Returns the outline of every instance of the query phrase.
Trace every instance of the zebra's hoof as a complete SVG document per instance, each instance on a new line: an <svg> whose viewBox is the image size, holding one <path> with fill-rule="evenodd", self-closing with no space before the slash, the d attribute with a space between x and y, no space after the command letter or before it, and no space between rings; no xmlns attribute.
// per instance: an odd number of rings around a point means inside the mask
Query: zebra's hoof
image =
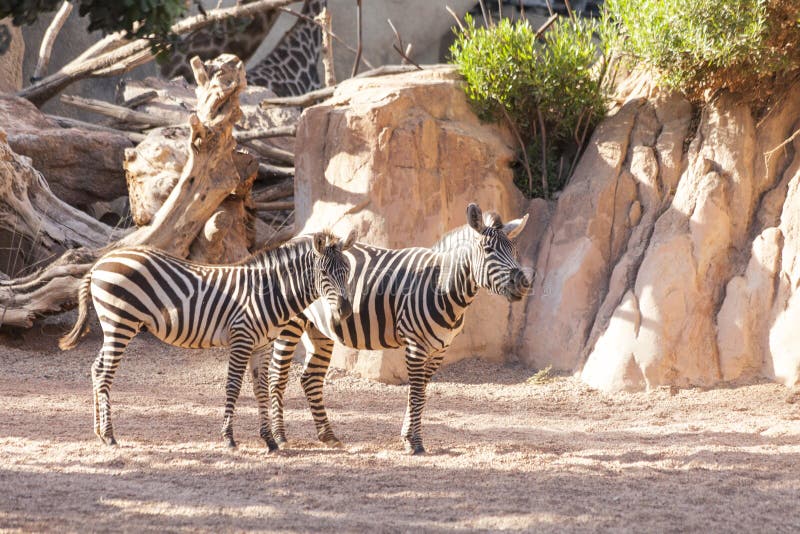
<svg viewBox="0 0 800 534"><path fill-rule="evenodd" d="M271 440L265 440L268 449L268 453L274 453L280 450L280 448L278 444L275 440L269 439Z"/></svg>
<svg viewBox="0 0 800 534"><path fill-rule="evenodd" d="M108 446L110 447L114 447L118 446L117 442L114 437L113 435L103 439L104 443Z"/></svg>
<svg viewBox="0 0 800 534"><path fill-rule="evenodd" d="M229 438L227 441L227 446L229 450L235 450L237 447L237 445L233 438Z"/></svg>
<svg viewBox="0 0 800 534"><path fill-rule="evenodd" d="M286 439L284 438L276 438L275 441L277 448L280 450L288 448L288 443Z"/></svg>
<svg viewBox="0 0 800 534"><path fill-rule="evenodd" d="M325 446L329 448L336 449L344 449L345 447L343 443L338 439L334 437L333 438L329 438L322 441Z"/></svg>
<svg viewBox="0 0 800 534"><path fill-rule="evenodd" d="M422 444L413 444L409 441L404 441L404 447L406 452L410 455L423 455L426 453L425 449Z"/></svg>

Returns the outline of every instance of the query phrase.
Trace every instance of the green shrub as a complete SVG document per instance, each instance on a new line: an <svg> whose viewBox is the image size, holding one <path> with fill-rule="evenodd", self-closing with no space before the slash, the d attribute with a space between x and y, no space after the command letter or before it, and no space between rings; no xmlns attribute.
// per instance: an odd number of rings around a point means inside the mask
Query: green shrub
<svg viewBox="0 0 800 534"><path fill-rule="evenodd" d="M756 86L762 80L786 73L797 68L799 33L797 3L791 0L729 0L722 2L715 0L605 0L604 13L617 25L619 32L616 47L636 63L643 63L658 72L666 85L682 91L693 100L701 100L705 91L724 89L758 92Z"/></svg>
<svg viewBox="0 0 800 534"><path fill-rule="evenodd" d="M473 19L467 15L465 27L458 33L450 50L452 59L465 79L466 94L480 116L488 120L506 120L523 147L515 173L517 185L529 196L548 196L563 186L591 130L604 115L606 108L605 78L608 56L604 47L598 47L593 37L602 29L602 24L591 19L560 18L539 39L526 20L512 22L505 18L489 28L476 27Z"/></svg>
<svg viewBox="0 0 800 534"><path fill-rule="evenodd" d="M107 33L122 30L138 37L150 36L167 37L173 22L187 11L187 0L73 0L77 5L80 16L88 16L89 22L88 31L101 30ZM35 23L39 14L56 10L61 4L63 0L0 0L0 18L12 16L14 25L25 25Z"/></svg>

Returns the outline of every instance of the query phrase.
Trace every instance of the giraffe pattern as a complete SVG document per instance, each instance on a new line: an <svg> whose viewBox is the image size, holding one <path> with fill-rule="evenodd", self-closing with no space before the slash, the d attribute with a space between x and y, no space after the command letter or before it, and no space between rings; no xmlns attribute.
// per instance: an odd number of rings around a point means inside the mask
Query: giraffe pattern
<svg viewBox="0 0 800 534"><path fill-rule="evenodd" d="M191 82L195 82L189 61L195 54L205 61L215 58L224 52L234 54L245 63L251 58L272 28L280 13L278 10L272 9L250 16L227 20L196 31L191 33L173 46L159 67L161 76L167 80L180 76ZM255 0L242 0L241 3L250 3Z"/></svg>
<svg viewBox="0 0 800 534"><path fill-rule="evenodd" d="M309 18L299 18L292 27L281 39L274 48L264 59L247 71L247 83L269 88L279 96L295 96L304 94L321 86L318 70L318 66L322 40L322 33L320 25L310 20L320 13L327 5L327 0L306 0L301 13Z"/></svg>

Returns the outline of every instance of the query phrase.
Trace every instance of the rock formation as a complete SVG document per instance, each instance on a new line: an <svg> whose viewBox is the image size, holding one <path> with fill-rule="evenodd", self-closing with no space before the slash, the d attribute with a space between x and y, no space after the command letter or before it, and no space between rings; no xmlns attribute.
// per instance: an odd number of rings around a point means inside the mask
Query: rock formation
<svg viewBox="0 0 800 534"><path fill-rule="evenodd" d="M62 128L26 100L18 97L0 95L0 123L7 134L9 145L16 153L30 157L34 167L44 175L54 193L61 199L74 206L85 207L96 201L109 201L127 194L122 163L125 149L133 145L126 136L108 131L87 130L79 128Z"/></svg>
<svg viewBox="0 0 800 534"><path fill-rule="evenodd" d="M357 227L362 240L382 246L430 245L441 233L461 224L466 201L478 201L508 217L529 209L533 219L521 243L523 262L536 267L534 291L524 304L513 308L485 294L468 313L464 331L449 353L450 360L470 355L496 359L516 358L535 369L547 366L576 373L591 386L610 391L663 386L706 386L767 376L791 386L800 380L800 338L793 328L800 316L798 249L800 159L795 134L800 126L800 85L793 87L765 117L756 118L744 98L723 93L700 111L678 96L660 92L639 76L620 86L618 107L596 130L573 176L557 200L525 202L512 185L509 164L513 142L502 129L481 123L471 114L453 70L439 68L377 80L354 80L339 87L333 99L306 111L299 127L297 150L297 222L307 230L339 223ZM357 353L338 353L337 363L385 380L403 379L399 356L389 352Z"/></svg>
<svg viewBox="0 0 800 534"><path fill-rule="evenodd" d="M522 216L529 204L513 184L509 163L513 155L508 134L494 126L480 123L467 104L456 71L446 67L380 78L351 80L340 85L332 99L306 110L298 127L296 142L296 226L305 233L327 227L356 228L360 241L386 247L430 246L446 231L465 223L465 208L470 201L478 201L485 210L495 210L508 219ZM447 362L474 355L503 360L511 347L509 331L516 329L509 304L501 297L483 293L468 312L464 331L447 353ZM394 382L406 379L404 360L400 351L356 351L337 346L333 364L357 369L362 375Z"/></svg>

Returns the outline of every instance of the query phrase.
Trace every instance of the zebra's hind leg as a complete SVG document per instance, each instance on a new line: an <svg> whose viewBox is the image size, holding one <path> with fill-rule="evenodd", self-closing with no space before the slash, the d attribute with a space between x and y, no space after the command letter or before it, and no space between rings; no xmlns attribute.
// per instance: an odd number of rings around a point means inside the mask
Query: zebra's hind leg
<svg viewBox="0 0 800 534"><path fill-rule="evenodd" d="M277 451L279 447L275 441L270 427L269 414L269 406L268 383L269 367L268 358L272 351L272 342L267 345L254 349L250 358L250 363L252 375L252 382L254 394L257 400L260 426L260 435L267 445L269 452Z"/></svg>
<svg viewBox="0 0 800 534"><path fill-rule="evenodd" d="M334 433L329 422L323 400L323 390L324 380L330 363L334 342L313 326L312 326L306 329L311 345L308 350L301 381L314 421L319 439L326 445L333 448L343 448L344 446Z"/></svg>
<svg viewBox="0 0 800 534"><path fill-rule="evenodd" d="M432 374L426 373L426 365L434 356L429 356L425 350L413 343L406 346L406 363L410 385L406 412L401 433L402 440L406 451L411 455L425 454L421 432L421 420L426 398L426 391L428 380Z"/></svg>
<svg viewBox="0 0 800 534"><path fill-rule="evenodd" d="M236 448L236 443L233 437L233 417L237 400L240 392L245 370L253 349L253 339L242 330L235 330L230 337L231 341L226 384L226 400L224 418L222 428L222 436L227 442L228 448Z"/></svg>
<svg viewBox="0 0 800 534"><path fill-rule="evenodd" d="M284 403L283 399L292 359L304 329L305 323L297 318L290 321L273 342L273 351L270 361L268 382L270 405L270 414L272 433L279 447L283 448L287 443L285 431L283 413Z"/></svg>
<svg viewBox="0 0 800 534"><path fill-rule="evenodd" d="M138 330L122 324L113 324L105 320L101 322L104 336L103 345L92 366L93 401L94 415L94 433L106 444L112 446L117 444L113 432L113 426L111 420L110 391L116 369L127 346Z"/></svg>

